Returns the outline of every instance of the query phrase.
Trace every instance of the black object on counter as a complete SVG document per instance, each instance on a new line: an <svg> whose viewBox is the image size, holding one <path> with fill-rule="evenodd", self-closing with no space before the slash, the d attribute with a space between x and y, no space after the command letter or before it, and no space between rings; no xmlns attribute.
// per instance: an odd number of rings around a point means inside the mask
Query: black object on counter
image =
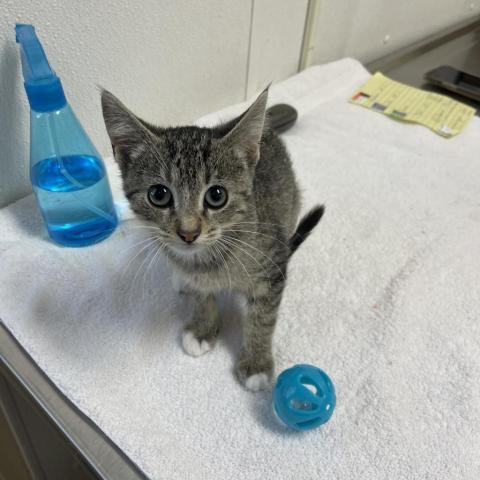
<svg viewBox="0 0 480 480"><path fill-rule="evenodd" d="M291 106L287 104L278 104L274 105L267 110L267 114L270 120L270 124L273 129L278 133L284 132L294 125L297 119L298 115L296 109Z"/></svg>

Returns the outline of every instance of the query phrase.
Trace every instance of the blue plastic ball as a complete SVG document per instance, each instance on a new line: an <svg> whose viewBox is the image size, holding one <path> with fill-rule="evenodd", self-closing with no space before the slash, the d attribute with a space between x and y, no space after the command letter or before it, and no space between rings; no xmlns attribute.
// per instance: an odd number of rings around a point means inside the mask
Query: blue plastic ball
<svg viewBox="0 0 480 480"><path fill-rule="evenodd" d="M274 408L277 415L287 426L299 430L305 430L312 429L327 422L332 416L336 403L336 398L334 385L326 373L317 367L310 365L300 364L286 370L279 375L273 392Z"/></svg>

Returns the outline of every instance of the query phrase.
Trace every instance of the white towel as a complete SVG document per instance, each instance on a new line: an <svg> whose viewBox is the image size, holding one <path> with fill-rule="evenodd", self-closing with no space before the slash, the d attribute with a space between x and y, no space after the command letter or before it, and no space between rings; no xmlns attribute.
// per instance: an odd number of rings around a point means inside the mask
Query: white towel
<svg viewBox="0 0 480 480"><path fill-rule="evenodd" d="M328 424L303 434L286 429L274 416L270 393L248 393L235 381L232 370L241 339L233 311L225 310L225 326L215 350L196 360L184 354L179 342L181 328L191 311L172 289L167 266L158 258L144 257L142 253L125 268L143 231L127 212L123 223L109 240L90 248L68 249L51 244L46 237L32 196L0 211L0 316L4 323L67 397L85 413L150 477L156 479L420 479L480 479L480 120L475 117L463 133L449 141L420 126L403 124L346 102L348 98L369 76L360 63L348 59L310 69L271 88L271 103L289 102L299 110L298 123L284 135L302 188L305 209L317 203L326 203L327 211L319 227L293 257L274 341L277 373L297 363L313 363L328 372L337 388L337 408ZM108 162L116 199L123 202L115 166ZM238 106L221 113L222 119L239 110ZM220 113L204 119L204 123L217 121Z"/></svg>

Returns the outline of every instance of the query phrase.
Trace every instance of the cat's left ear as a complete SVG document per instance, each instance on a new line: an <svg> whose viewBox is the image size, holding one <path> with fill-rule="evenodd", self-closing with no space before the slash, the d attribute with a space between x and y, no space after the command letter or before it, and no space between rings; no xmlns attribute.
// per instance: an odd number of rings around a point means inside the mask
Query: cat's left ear
<svg viewBox="0 0 480 480"><path fill-rule="evenodd" d="M265 126L266 108L268 97L268 86L258 97L255 101L241 117L233 128L222 140L228 144L233 150L237 157L246 159L249 164L256 164L260 156L260 143Z"/></svg>

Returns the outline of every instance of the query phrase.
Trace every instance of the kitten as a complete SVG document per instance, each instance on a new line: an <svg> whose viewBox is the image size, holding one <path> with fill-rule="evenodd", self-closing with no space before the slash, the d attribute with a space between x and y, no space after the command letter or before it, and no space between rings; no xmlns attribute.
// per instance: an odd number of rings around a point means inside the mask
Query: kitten
<svg viewBox="0 0 480 480"><path fill-rule="evenodd" d="M158 245L174 266L176 273L194 299L194 316L183 333L183 347L190 355L199 356L211 349L219 332L219 317L215 296L220 291L228 289L241 293L246 299L246 314L243 324L243 347L235 370L238 378L248 389L257 390L268 386L273 372L272 337L286 279L288 262L291 256L323 216L324 206L315 207L296 225L300 207L299 194L289 156L283 143L274 132L265 125L268 90L265 90L243 114L229 122L214 128L187 127L165 128L155 127L137 117L109 92L102 91L102 106L105 123L122 176L124 190L134 212L141 218L153 223L159 228Z"/></svg>

